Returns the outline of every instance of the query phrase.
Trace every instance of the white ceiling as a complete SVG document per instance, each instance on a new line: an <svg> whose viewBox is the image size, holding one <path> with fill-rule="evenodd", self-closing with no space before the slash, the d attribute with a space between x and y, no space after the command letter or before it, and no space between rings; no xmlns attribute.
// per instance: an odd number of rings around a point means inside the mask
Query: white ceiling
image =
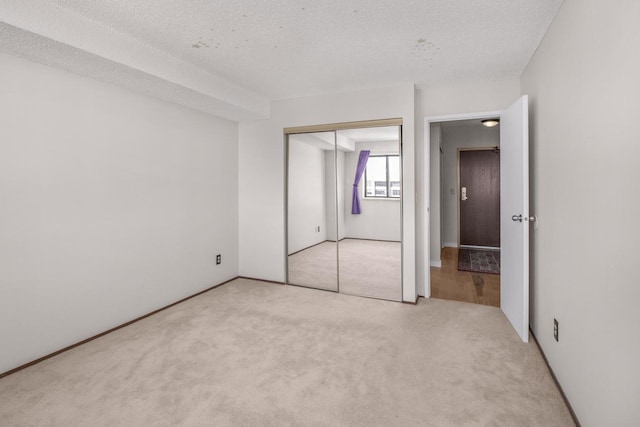
<svg viewBox="0 0 640 427"><path fill-rule="evenodd" d="M454 127L458 127L462 126L467 127L486 128L482 124L482 119L466 119L464 120L460 120L448 121L440 122L443 129L449 129ZM498 118L500 117L495 117Z"/></svg>
<svg viewBox="0 0 640 427"><path fill-rule="evenodd" d="M0 31L19 35L16 41L0 43L0 50L44 63L65 62L62 51L75 49L132 70L246 110L257 117L265 115L264 106L270 100L383 86L404 82L433 85L472 80L499 80L519 78L563 0L233 0L0 0L0 18L6 25ZM39 44L21 40L20 31L25 39L36 35L62 45L58 52L50 48L38 50ZM108 66L98 65L101 75L109 74Z"/></svg>

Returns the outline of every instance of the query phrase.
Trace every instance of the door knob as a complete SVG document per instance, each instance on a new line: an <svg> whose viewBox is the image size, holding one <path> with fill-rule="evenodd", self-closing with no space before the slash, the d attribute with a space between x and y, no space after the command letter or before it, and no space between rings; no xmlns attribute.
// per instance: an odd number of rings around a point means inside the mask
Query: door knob
<svg viewBox="0 0 640 427"><path fill-rule="evenodd" d="M536 217L534 216L527 216L523 217L520 213L520 215L512 215L512 221L517 222L522 222L523 220L525 221L534 222L536 221Z"/></svg>

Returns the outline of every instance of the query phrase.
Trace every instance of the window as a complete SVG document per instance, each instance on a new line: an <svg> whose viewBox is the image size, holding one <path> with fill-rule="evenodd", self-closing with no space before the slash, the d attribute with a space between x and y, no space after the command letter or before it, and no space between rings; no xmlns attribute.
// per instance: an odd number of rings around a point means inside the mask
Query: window
<svg viewBox="0 0 640 427"><path fill-rule="evenodd" d="M365 185L364 194L365 198L400 198L401 194L400 179L400 160L399 155L370 155L365 169L364 176Z"/></svg>

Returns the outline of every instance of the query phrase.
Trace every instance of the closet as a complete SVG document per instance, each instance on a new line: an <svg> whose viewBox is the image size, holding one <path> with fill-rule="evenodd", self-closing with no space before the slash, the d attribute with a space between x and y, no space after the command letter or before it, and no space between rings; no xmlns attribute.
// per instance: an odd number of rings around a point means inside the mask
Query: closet
<svg viewBox="0 0 640 427"><path fill-rule="evenodd" d="M395 118L391 124L389 120L383 121L286 129L286 238L287 284L368 297L400 301L402 297L402 179L401 126Z"/></svg>

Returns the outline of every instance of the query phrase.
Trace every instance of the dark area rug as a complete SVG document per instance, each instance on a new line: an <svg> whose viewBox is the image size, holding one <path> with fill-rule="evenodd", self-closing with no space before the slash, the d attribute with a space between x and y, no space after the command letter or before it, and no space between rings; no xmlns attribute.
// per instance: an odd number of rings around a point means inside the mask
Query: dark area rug
<svg viewBox="0 0 640 427"><path fill-rule="evenodd" d="M500 251L483 250L460 248L458 255L458 270L482 273L496 274L500 274Z"/></svg>

